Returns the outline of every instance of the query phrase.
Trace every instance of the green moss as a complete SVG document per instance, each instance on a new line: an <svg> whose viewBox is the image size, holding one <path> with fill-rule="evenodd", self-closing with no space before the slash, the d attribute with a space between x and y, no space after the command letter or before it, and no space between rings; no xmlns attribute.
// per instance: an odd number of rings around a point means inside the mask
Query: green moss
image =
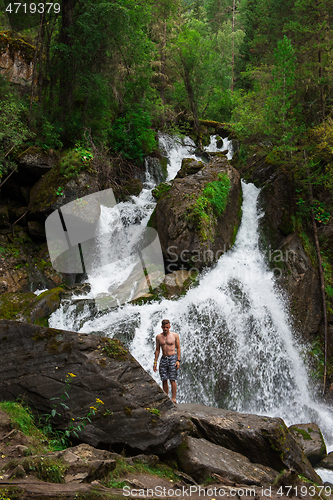
<svg viewBox="0 0 333 500"><path fill-rule="evenodd" d="M34 324L40 326L48 328L49 327L48 318L46 317L42 317L44 318L39 318L34 321Z"/></svg>
<svg viewBox="0 0 333 500"><path fill-rule="evenodd" d="M224 212L227 204L231 183L227 174L220 173L217 180L206 184L201 195L196 200L188 209L187 217L192 220L199 230L202 241L205 241L212 236L214 219L221 216Z"/></svg>
<svg viewBox="0 0 333 500"><path fill-rule="evenodd" d="M37 296L33 293L12 292L3 293L0 297L0 319L14 319L17 314L28 306Z"/></svg>
<svg viewBox="0 0 333 500"><path fill-rule="evenodd" d="M131 417L132 415L132 409L128 407L124 407L124 409L123 410L126 416Z"/></svg>
<svg viewBox="0 0 333 500"><path fill-rule="evenodd" d="M157 187L152 190L152 194L156 200L158 200L162 198L171 188L172 187L171 184L170 184L163 182L157 186Z"/></svg>
<svg viewBox="0 0 333 500"><path fill-rule="evenodd" d="M67 179L76 178L81 171L87 170L93 172L91 168L91 163L93 156L90 150L79 147L76 148L67 152L67 153L62 159L60 163L60 173Z"/></svg>
<svg viewBox="0 0 333 500"><path fill-rule="evenodd" d="M308 432L303 429L295 428L294 426L293 431L294 431L298 433L299 434L301 434L304 440L312 440L311 436Z"/></svg>
<svg viewBox="0 0 333 500"><path fill-rule="evenodd" d="M9 487L1 488L0 493L0 500L19 500L23 498L24 498L24 494L23 490L19 487L15 486L7 486Z"/></svg>
<svg viewBox="0 0 333 500"><path fill-rule="evenodd" d="M57 483L65 483L64 477L66 472L68 468L60 459L56 459L48 457L34 457L32 458L28 458L22 462L22 465L25 470L27 474L34 472L40 480L48 482Z"/></svg>
<svg viewBox="0 0 333 500"><path fill-rule="evenodd" d="M60 298L63 293L63 287L57 287L46 291L40 294L37 298L28 305L22 312L22 314L26 322L31 322L36 315L34 311L35 311L39 303L41 303L40 310L39 308L38 313L39 317L34 320L34 324L41 326L48 326L48 318L51 313L60 305Z"/></svg>
<svg viewBox="0 0 333 500"><path fill-rule="evenodd" d="M21 39L14 31L0 31L0 54L4 53L8 48L10 56L14 59L15 54L19 53L20 55L27 64L29 64L34 60L35 47Z"/></svg>
<svg viewBox="0 0 333 500"><path fill-rule="evenodd" d="M35 342L50 340L54 339L60 332L61 331L51 328L41 328L36 331L32 338Z"/></svg>
<svg viewBox="0 0 333 500"><path fill-rule="evenodd" d="M102 349L109 357L117 360L120 361L127 359L128 355L128 350L124 348L118 339L111 339L104 337L102 339L103 343L104 341L104 346Z"/></svg>

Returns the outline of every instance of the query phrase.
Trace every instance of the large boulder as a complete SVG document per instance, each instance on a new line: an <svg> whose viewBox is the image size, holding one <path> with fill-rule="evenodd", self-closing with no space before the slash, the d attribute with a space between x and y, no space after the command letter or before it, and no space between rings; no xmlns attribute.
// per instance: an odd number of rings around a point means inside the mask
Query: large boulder
<svg viewBox="0 0 333 500"><path fill-rule="evenodd" d="M41 417L50 415L55 408L57 412L54 423L60 429L73 429L84 420L87 425L78 435L80 440L93 446L110 447L116 452L125 449L129 451L162 454L179 446L183 441L184 433L192 429L193 425L190 420L177 412L177 408L152 378L118 341L95 335L80 334L11 321L0 320L0 341L2 356L0 371L0 399L14 400L19 396L27 401L33 410ZM59 404L66 391L69 397L66 401L67 410ZM91 422L85 419L89 413Z"/></svg>
<svg viewBox="0 0 333 500"><path fill-rule="evenodd" d="M31 323L37 323L44 318L46 318L57 309L60 305L60 300L63 293L63 288L58 287L50 290L46 290L33 299L16 317L17 320L26 322Z"/></svg>
<svg viewBox="0 0 333 500"><path fill-rule="evenodd" d="M198 439L189 436L185 444L183 444L177 455L178 466L185 472L194 478L197 482L201 482L215 474L217 474L225 479L241 484L254 485L261 485L267 483L272 483L279 473L269 467L258 464L251 463L249 459L245 456L212 443L204 439Z"/></svg>
<svg viewBox="0 0 333 500"><path fill-rule="evenodd" d="M59 159L59 154L55 153L52 149L49 149L48 152L44 152L41 148L31 146L27 149L21 153L16 158L19 164L19 173L26 177L29 175L35 179L38 180L52 168L53 168Z"/></svg>
<svg viewBox="0 0 333 500"><path fill-rule="evenodd" d="M84 170L78 173L78 175L69 178L62 174L60 163L49 171L35 184L30 193L30 200L28 208L30 220L36 220L44 222L47 217L54 211L66 204L90 194L98 192L99 188L97 177L92 171ZM94 220L97 220L100 214L100 206L96 197L96 203L94 204L92 199L90 199L89 206L89 211Z"/></svg>
<svg viewBox="0 0 333 500"><path fill-rule="evenodd" d="M279 471L286 468L292 468L298 473L315 482L321 482L319 477L289 431L282 419L278 418L266 417L249 414L242 414L227 410L194 404L180 404L177 409L186 417L190 418L197 428L194 437L203 438L218 445L246 456L252 463L259 463Z"/></svg>
<svg viewBox="0 0 333 500"><path fill-rule="evenodd" d="M241 213L241 196L240 175L229 163L225 156L215 156L211 162L192 175L188 175L174 180L171 188L165 191L160 198L152 215L149 224L157 230L159 236L164 257L168 263L167 272L172 272L180 268L195 268L199 270L216 261L227 250L231 247L234 241L240 221Z"/></svg>
<svg viewBox="0 0 333 500"><path fill-rule="evenodd" d="M327 451L325 442L322 434L317 424L313 423L307 424L299 424L290 426L289 429L298 444L313 466L317 465L326 455Z"/></svg>

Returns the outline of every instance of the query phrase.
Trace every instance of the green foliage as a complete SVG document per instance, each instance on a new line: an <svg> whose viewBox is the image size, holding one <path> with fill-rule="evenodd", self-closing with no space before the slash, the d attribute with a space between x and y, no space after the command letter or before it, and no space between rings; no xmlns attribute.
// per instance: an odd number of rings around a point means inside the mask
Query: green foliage
<svg viewBox="0 0 333 500"><path fill-rule="evenodd" d="M109 139L114 150L120 153L125 157L142 162L144 156L152 152L157 146L154 132L151 128L151 121L149 113L138 109L129 111L124 117L120 117L116 119L111 129Z"/></svg>
<svg viewBox="0 0 333 500"><path fill-rule="evenodd" d="M268 88L269 92L265 105L267 134L273 142L273 155L280 154L286 159L288 154L295 150L295 145L298 129L297 118L299 114L298 108L295 104L295 97L296 93L295 82L296 61L295 52L290 40L285 35L283 39L278 41L277 48L274 52L274 58L275 64L272 71L273 78L271 83Z"/></svg>
<svg viewBox="0 0 333 500"><path fill-rule="evenodd" d="M325 210L324 205L323 203L318 201L319 200L314 200L314 204L313 208L315 219L316 220L320 223L324 224L325 226L329 221L330 217L330 213Z"/></svg>
<svg viewBox="0 0 333 500"><path fill-rule="evenodd" d="M33 416L31 410L20 402L4 401L0 403L0 409L8 414L10 418L12 426L18 429L28 436L43 438L45 439L45 436L37 428L35 424Z"/></svg>
<svg viewBox="0 0 333 500"><path fill-rule="evenodd" d="M49 148L58 149L62 148L63 144L60 140L60 133L56 131L56 127L48 121L45 117L41 116L40 118L35 120L34 126L37 130L37 137L34 142L38 146L40 146L46 152Z"/></svg>
<svg viewBox="0 0 333 500"><path fill-rule="evenodd" d="M60 166L60 173L67 179L75 178L84 170L89 170L91 161L93 159L93 155L90 149L83 147L78 143L74 149L68 151L61 161ZM62 189L60 186L58 189L59 193L57 192L58 195L62 195Z"/></svg>
<svg viewBox="0 0 333 500"><path fill-rule="evenodd" d="M218 174L218 181L214 181L206 185L203 191L202 196L208 199L213 211L216 216L221 216L224 212L227 204L228 194L231 186L229 178L227 174Z"/></svg>
<svg viewBox="0 0 333 500"><path fill-rule="evenodd" d="M52 457L36 457L26 458L22 463L23 468L27 474L34 472L39 479L43 481L55 483L65 483L65 478L64 480L65 473L68 468L60 459L50 458ZM9 464L6 466L10 465L13 466L14 464Z"/></svg>
<svg viewBox="0 0 333 500"><path fill-rule="evenodd" d="M203 240L207 240L210 236L211 231L212 217L218 217L222 215L226 207L230 188L230 180L227 174L220 173L218 176L218 180L210 183L207 183L202 193L188 209L188 217L194 221L200 231L201 236Z"/></svg>
<svg viewBox="0 0 333 500"><path fill-rule="evenodd" d="M152 194L156 200L158 200L166 193L170 190L172 186L170 184L166 183L162 182L164 183L160 183L157 187L152 190Z"/></svg>
<svg viewBox="0 0 333 500"><path fill-rule="evenodd" d="M105 343L103 350L109 357L115 359L119 361L126 359L128 355L128 350L123 347L118 339L110 339L106 337L102 339Z"/></svg>
<svg viewBox="0 0 333 500"><path fill-rule="evenodd" d="M140 473L153 475L176 482L180 478L173 471L171 468L164 464L160 463L156 466L151 466L147 464L144 464L139 461L135 461L133 465L128 464L125 459L126 458L121 457L116 459L116 467L109 475L106 485L109 487L113 487L122 488L125 484L124 480L120 480L127 475L133 473Z"/></svg>
<svg viewBox="0 0 333 500"><path fill-rule="evenodd" d="M64 431L54 431L52 427L52 419L58 416L63 416L59 413L58 408L61 407L62 412L70 412L70 408L68 405L70 401L70 396L69 394L72 380L77 376L69 371L64 382L64 386L59 397L50 398L50 401L56 401L52 406L51 413L43 416L43 432L49 437L50 443L54 450L60 450L66 448L69 444L69 440L72 435L78 438L80 433L88 423L91 423L91 418L96 415L100 407L103 407L104 403L101 399L97 398L95 403L90 408L86 416L80 417L72 417L67 427ZM102 410L102 416L107 417L112 416L113 412L107 409Z"/></svg>
<svg viewBox="0 0 333 500"><path fill-rule="evenodd" d="M10 160L9 153L14 149L21 145L27 139L33 135L30 131L27 124L26 115L27 111L26 107L17 95L9 88L8 84L4 81L2 76L0 74L0 176L16 167L15 163Z"/></svg>
<svg viewBox="0 0 333 500"><path fill-rule="evenodd" d="M156 409L158 408L153 408L147 407L146 410L151 413L155 415L160 416L160 410Z"/></svg>

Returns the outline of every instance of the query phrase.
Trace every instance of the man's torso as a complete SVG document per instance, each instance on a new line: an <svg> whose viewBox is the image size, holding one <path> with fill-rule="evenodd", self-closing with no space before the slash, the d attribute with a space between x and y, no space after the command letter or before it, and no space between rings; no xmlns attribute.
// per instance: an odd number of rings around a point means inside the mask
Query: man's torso
<svg viewBox="0 0 333 500"><path fill-rule="evenodd" d="M161 347L163 356L170 356L174 354L175 354L176 338L177 333L176 335L174 332L169 332L166 336L162 334L162 333L157 336L159 343Z"/></svg>

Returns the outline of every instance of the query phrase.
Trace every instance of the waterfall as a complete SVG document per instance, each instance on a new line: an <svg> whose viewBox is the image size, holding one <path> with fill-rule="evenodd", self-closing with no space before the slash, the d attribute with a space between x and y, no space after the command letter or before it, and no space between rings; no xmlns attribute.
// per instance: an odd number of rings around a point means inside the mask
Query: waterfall
<svg viewBox="0 0 333 500"><path fill-rule="evenodd" d="M217 264L200 275L198 285L178 300L164 300L140 306L127 303L120 307L97 313L91 318L91 309L88 304L78 309L75 303L63 304L50 318L50 326L88 333L100 333L121 339L144 368L160 384L159 376L153 372L153 365L156 335L161 332L161 319L170 319L171 331L179 333L182 352L182 361L179 373L177 397L178 402L197 403L251 413L282 417L288 425L295 423L315 422L320 426L328 445L332 442L333 420L327 407L314 399L302 355L302 348L296 344L283 296L276 284L273 272L269 269L259 248L259 220L262 215L258 209L257 202L259 191L254 185L242 182L243 193L242 220L234 246L220 258ZM118 212L129 222L145 225L154 207L153 200L148 188L140 197L133 197L130 203L117 205ZM169 157L169 178L179 170L182 156L194 156L193 145L188 138L188 146L172 142L171 138L162 136L159 141ZM96 275L88 277L93 287L88 297L92 298L110 285L110 278L96 270ZM101 224L108 223L108 218L112 217L107 209L102 211ZM214 147L214 138L210 147Z"/></svg>

